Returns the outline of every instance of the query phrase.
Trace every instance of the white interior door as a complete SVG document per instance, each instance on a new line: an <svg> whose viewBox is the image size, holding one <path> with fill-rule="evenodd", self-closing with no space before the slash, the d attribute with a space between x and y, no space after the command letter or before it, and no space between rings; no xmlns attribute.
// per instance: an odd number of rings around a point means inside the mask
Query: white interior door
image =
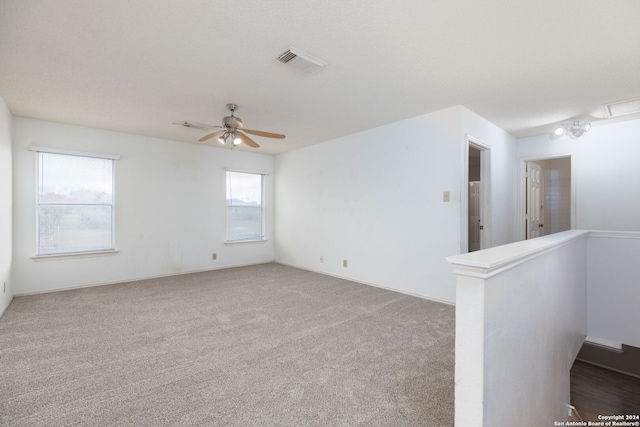
<svg viewBox="0 0 640 427"><path fill-rule="evenodd" d="M469 252L480 250L481 216L481 205L480 201L481 197L480 185L480 181L469 182Z"/></svg>
<svg viewBox="0 0 640 427"><path fill-rule="evenodd" d="M542 173L540 165L532 162L527 162L527 235L527 239L535 238L544 235L543 226L544 228L543 218L542 189Z"/></svg>

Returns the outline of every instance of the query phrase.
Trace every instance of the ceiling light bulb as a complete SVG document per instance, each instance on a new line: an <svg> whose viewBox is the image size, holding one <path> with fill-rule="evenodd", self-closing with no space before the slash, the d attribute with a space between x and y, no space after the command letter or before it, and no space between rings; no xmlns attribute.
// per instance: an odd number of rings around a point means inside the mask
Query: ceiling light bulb
<svg viewBox="0 0 640 427"><path fill-rule="evenodd" d="M226 140L229 136L229 134L230 133L226 132L224 134L217 138L219 142L223 144L223 145L226 144Z"/></svg>
<svg viewBox="0 0 640 427"><path fill-rule="evenodd" d="M557 126L554 131L554 134L558 136L560 136L564 134L565 132L565 128L562 126Z"/></svg>
<svg viewBox="0 0 640 427"><path fill-rule="evenodd" d="M583 127L584 132L588 132L589 131L591 127L591 123L586 123Z"/></svg>
<svg viewBox="0 0 640 427"><path fill-rule="evenodd" d="M240 137L239 136L235 136L233 140L233 145L234 145L238 146L237 145L241 144L241 142L242 142Z"/></svg>

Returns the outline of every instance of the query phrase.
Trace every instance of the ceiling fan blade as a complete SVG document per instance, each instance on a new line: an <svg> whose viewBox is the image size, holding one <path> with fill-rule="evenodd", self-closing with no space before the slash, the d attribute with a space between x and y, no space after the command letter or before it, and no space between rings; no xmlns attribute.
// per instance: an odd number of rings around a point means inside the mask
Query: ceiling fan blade
<svg viewBox="0 0 640 427"><path fill-rule="evenodd" d="M241 132L237 132L237 134L240 138L242 142L251 147L257 148L260 146L259 145L245 134Z"/></svg>
<svg viewBox="0 0 640 427"><path fill-rule="evenodd" d="M223 131L219 131L211 133L200 138L198 141L203 142L215 137L221 135L225 133L225 130L221 130Z"/></svg>
<svg viewBox="0 0 640 427"><path fill-rule="evenodd" d="M280 134L278 134L267 132L255 130L243 129L243 131L250 134L255 135L271 138L283 139L287 136Z"/></svg>
<svg viewBox="0 0 640 427"><path fill-rule="evenodd" d="M181 122L171 123L174 125L178 125L191 128L203 130L208 130L214 128L219 128L222 126L210 125L206 124L192 121L183 121L185 122Z"/></svg>

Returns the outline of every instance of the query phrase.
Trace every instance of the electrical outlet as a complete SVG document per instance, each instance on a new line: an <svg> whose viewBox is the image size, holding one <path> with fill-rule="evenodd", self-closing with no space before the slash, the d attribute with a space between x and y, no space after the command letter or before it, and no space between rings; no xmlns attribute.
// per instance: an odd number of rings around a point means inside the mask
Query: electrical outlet
<svg viewBox="0 0 640 427"><path fill-rule="evenodd" d="M449 191L445 191L443 194L443 202L450 202L450 193Z"/></svg>
<svg viewBox="0 0 640 427"><path fill-rule="evenodd" d="M217 260L217 253L212 253L212 260Z"/></svg>
<svg viewBox="0 0 640 427"><path fill-rule="evenodd" d="M346 259L343 259L343 267L347 268L346 267L348 266L348 263Z"/></svg>

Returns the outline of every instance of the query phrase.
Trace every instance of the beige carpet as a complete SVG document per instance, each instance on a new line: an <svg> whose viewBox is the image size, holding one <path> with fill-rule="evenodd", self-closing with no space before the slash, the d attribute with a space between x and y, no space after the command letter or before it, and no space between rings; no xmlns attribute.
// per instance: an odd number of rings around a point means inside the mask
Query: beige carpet
<svg viewBox="0 0 640 427"><path fill-rule="evenodd" d="M454 307L274 263L15 298L0 321L0 425L22 426L453 426L454 378Z"/></svg>

